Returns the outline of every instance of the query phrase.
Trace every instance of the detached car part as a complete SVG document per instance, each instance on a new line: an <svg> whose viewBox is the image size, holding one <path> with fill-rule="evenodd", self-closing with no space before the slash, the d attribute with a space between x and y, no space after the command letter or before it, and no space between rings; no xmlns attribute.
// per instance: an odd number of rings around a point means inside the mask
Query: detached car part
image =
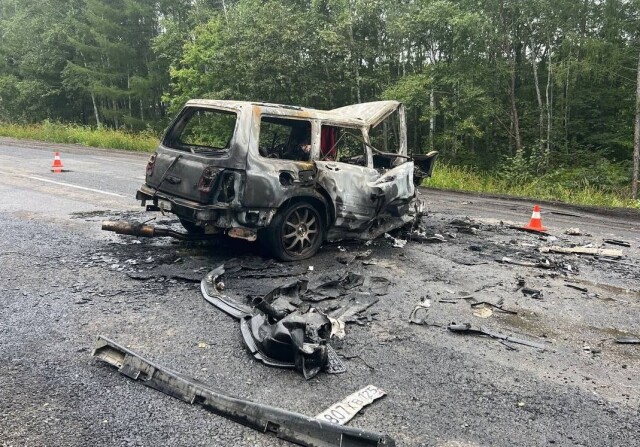
<svg viewBox="0 0 640 447"><path fill-rule="evenodd" d="M279 438L304 446L315 447L328 447L395 446L395 441L386 435L370 431L347 427L274 407L245 400L226 395L196 380L153 363L119 344L103 336L98 336L92 355L118 369L120 373L135 381L139 381L144 385L191 404L196 404L212 412L262 432L272 432Z"/></svg>
<svg viewBox="0 0 640 447"><path fill-rule="evenodd" d="M328 317L314 308L309 308L306 312L302 312L292 305L289 300L299 302L299 294L307 291L307 280L298 280L286 285L277 287L263 297L255 297L251 302L251 306L230 297L221 292L218 279L225 272L223 264L207 274L201 281L201 291L206 300L229 315L239 320L241 332L246 346L255 358L270 366L296 369L308 380L322 371L334 374L345 373L346 368L329 343L332 330L332 323ZM276 300L287 307L273 306Z"/></svg>

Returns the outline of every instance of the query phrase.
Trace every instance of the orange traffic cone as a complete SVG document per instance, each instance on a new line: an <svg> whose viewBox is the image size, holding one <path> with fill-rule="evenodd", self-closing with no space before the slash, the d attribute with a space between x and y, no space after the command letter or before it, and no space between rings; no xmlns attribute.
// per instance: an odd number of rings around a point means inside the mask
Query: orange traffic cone
<svg viewBox="0 0 640 447"><path fill-rule="evenodd" d="M51 171L55 173L62 173L63 171L63 165L61 161L59 152L55 152L54 155L54 160L51 167Z"/></svg>
<svg viewBox="0 0 640 447"><path fill-rule="evenodd" d="M540 211L540 205L534 205L532 216L528 225L521 227L522 229L527 230L538 232L546 232L547 228L543 227L542 222Z"/></svg>

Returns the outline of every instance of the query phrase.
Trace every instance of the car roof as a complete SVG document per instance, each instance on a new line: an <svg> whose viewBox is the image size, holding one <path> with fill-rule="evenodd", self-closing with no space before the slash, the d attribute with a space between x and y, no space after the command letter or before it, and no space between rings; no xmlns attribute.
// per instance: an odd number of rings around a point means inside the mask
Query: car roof
<svg viewBox="0 0 640 447"><path fill-rule="evenodd" d="M245 101L198 99L192 99L185 105L238 110L249 107L257 109L263 114L298 118L317 119L339 125L366 127L375 126L399 107L401 103L397 101L380 101L356 104L330 110L322 110L289 105Z"/></svg>

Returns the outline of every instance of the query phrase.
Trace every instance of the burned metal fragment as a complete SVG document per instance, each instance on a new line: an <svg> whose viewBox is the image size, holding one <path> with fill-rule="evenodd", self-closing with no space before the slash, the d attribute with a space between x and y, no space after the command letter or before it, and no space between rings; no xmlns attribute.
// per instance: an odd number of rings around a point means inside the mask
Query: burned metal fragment
<svg viewBox="0 0 640 447"><path fill-rule="evenodd" d="M572 284L565 284L565 287L568 287L577 290L581 292L586 293L588 292L588 289L584 287L582 287Z"/></svg>
<svg viewBox="0 0 640 447"><path fill-rule="evenodd" d="M506 309L502 307L502 300L497 303L493 303L485 301L472 303L470 306L473 308L484 307L489 307L493 309L495 309L503 313L505 313L513 315L517 315L517 312Z"/></svg>
<svg viewBox="0 0 640 447"><path fill-rule="evenodd" d="M294 368L301 372L306 379L310 379L328 366L330 347L328 341L333 327L327 316L312 308L307 312L303 314L296 312L279 319L263 313L259 313L241 319L241 332L246 345L255 358L270 366L289 368ZM332 372L345 372L345 369L334 363L328 370ZM332 360L339 360L335 355Z"/></svg>
<svg viewBox="0 0 640 447"><path fill-rule="evenodd" d="M542 344L535 342L514 337L508 336L507 335L492 331L483 327L477 328L472 327L470 323L457 324L452 323L447 326L448 330L453 332L474 335L483 335L500 340L523 345L547 351L548 347Z"/></svg>
<svg viewBox="0 0 640 447"><path fill-rule="evenodd" d="M225 272L224 263L215 269L209 272L201 281L201 291L205 299L218 308L236 319L240 319L252 313L251 307L222 293L221 281L217 281Z"/></svg>
<svg viewBox="0 0 640 447"><path fill-rule="evenodd" d="M625 241L612 239L604 239L603 242L608 244L620 246L629 248L631 245L630 243Z"/></svg>
<svg viewBox="0 0 640 447"><path fill-rule="evenodd" d="M619 337L615 339L615 342L621 344L640 344L640 338L632 337Z"/></svg>
<svg viewBox="0 0 640 447"><path fill-rule="evenodd" d="M527 295L534 299L543 299L543 292L540 290L527 287L522 287L521 291L522 291L524 295Z"/></svg>
<svg viewBox="0 0 640 447"><path fill-rule="evenodd" d="M423 297L420 303L417 304L412 311L409 317L409 322L415 324L419 325L423 325L427 324L426 319L428 315L429 309L431 305L431 300L426 297Z"/></svg>
<svg viewBox="0 0 640 447"><path fill-rule="evenodd" d="M119 344L99 335L91 355L115 367L122 374L149 387L191 404L196 404L209 411L264 433L269 432L274 433L277 437L303 446L314 447L330 447L336 446L353 447L358 446L395 447L395 441L389 436L371 431L347 427L278 408L226 395L199 381L156 364Z"/></svg>

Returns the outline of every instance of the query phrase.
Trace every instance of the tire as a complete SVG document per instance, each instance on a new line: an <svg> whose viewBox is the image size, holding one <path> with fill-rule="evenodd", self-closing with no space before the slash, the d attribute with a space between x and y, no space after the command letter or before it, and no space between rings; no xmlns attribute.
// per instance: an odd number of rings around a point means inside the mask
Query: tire
<svg viewBox="0 0 640 447"><path fill-rule="evenodd" d="M182 218L179 218L181 224L185 229L188 233L195 234L200 234L204 233L204 228L198 226L194 223L189 221Z"/></svg>
<svg viewBox="0 0 640 447"><path fill-rule="evenodd" d="M298 261L313 257L317 252L323 242L324 232L324 224L319 212L314 206L307 202L298 202L289 205L280 210L273 219L270 226L264 231L263 235L265 244L273 256L282 261Z"/></svg>

